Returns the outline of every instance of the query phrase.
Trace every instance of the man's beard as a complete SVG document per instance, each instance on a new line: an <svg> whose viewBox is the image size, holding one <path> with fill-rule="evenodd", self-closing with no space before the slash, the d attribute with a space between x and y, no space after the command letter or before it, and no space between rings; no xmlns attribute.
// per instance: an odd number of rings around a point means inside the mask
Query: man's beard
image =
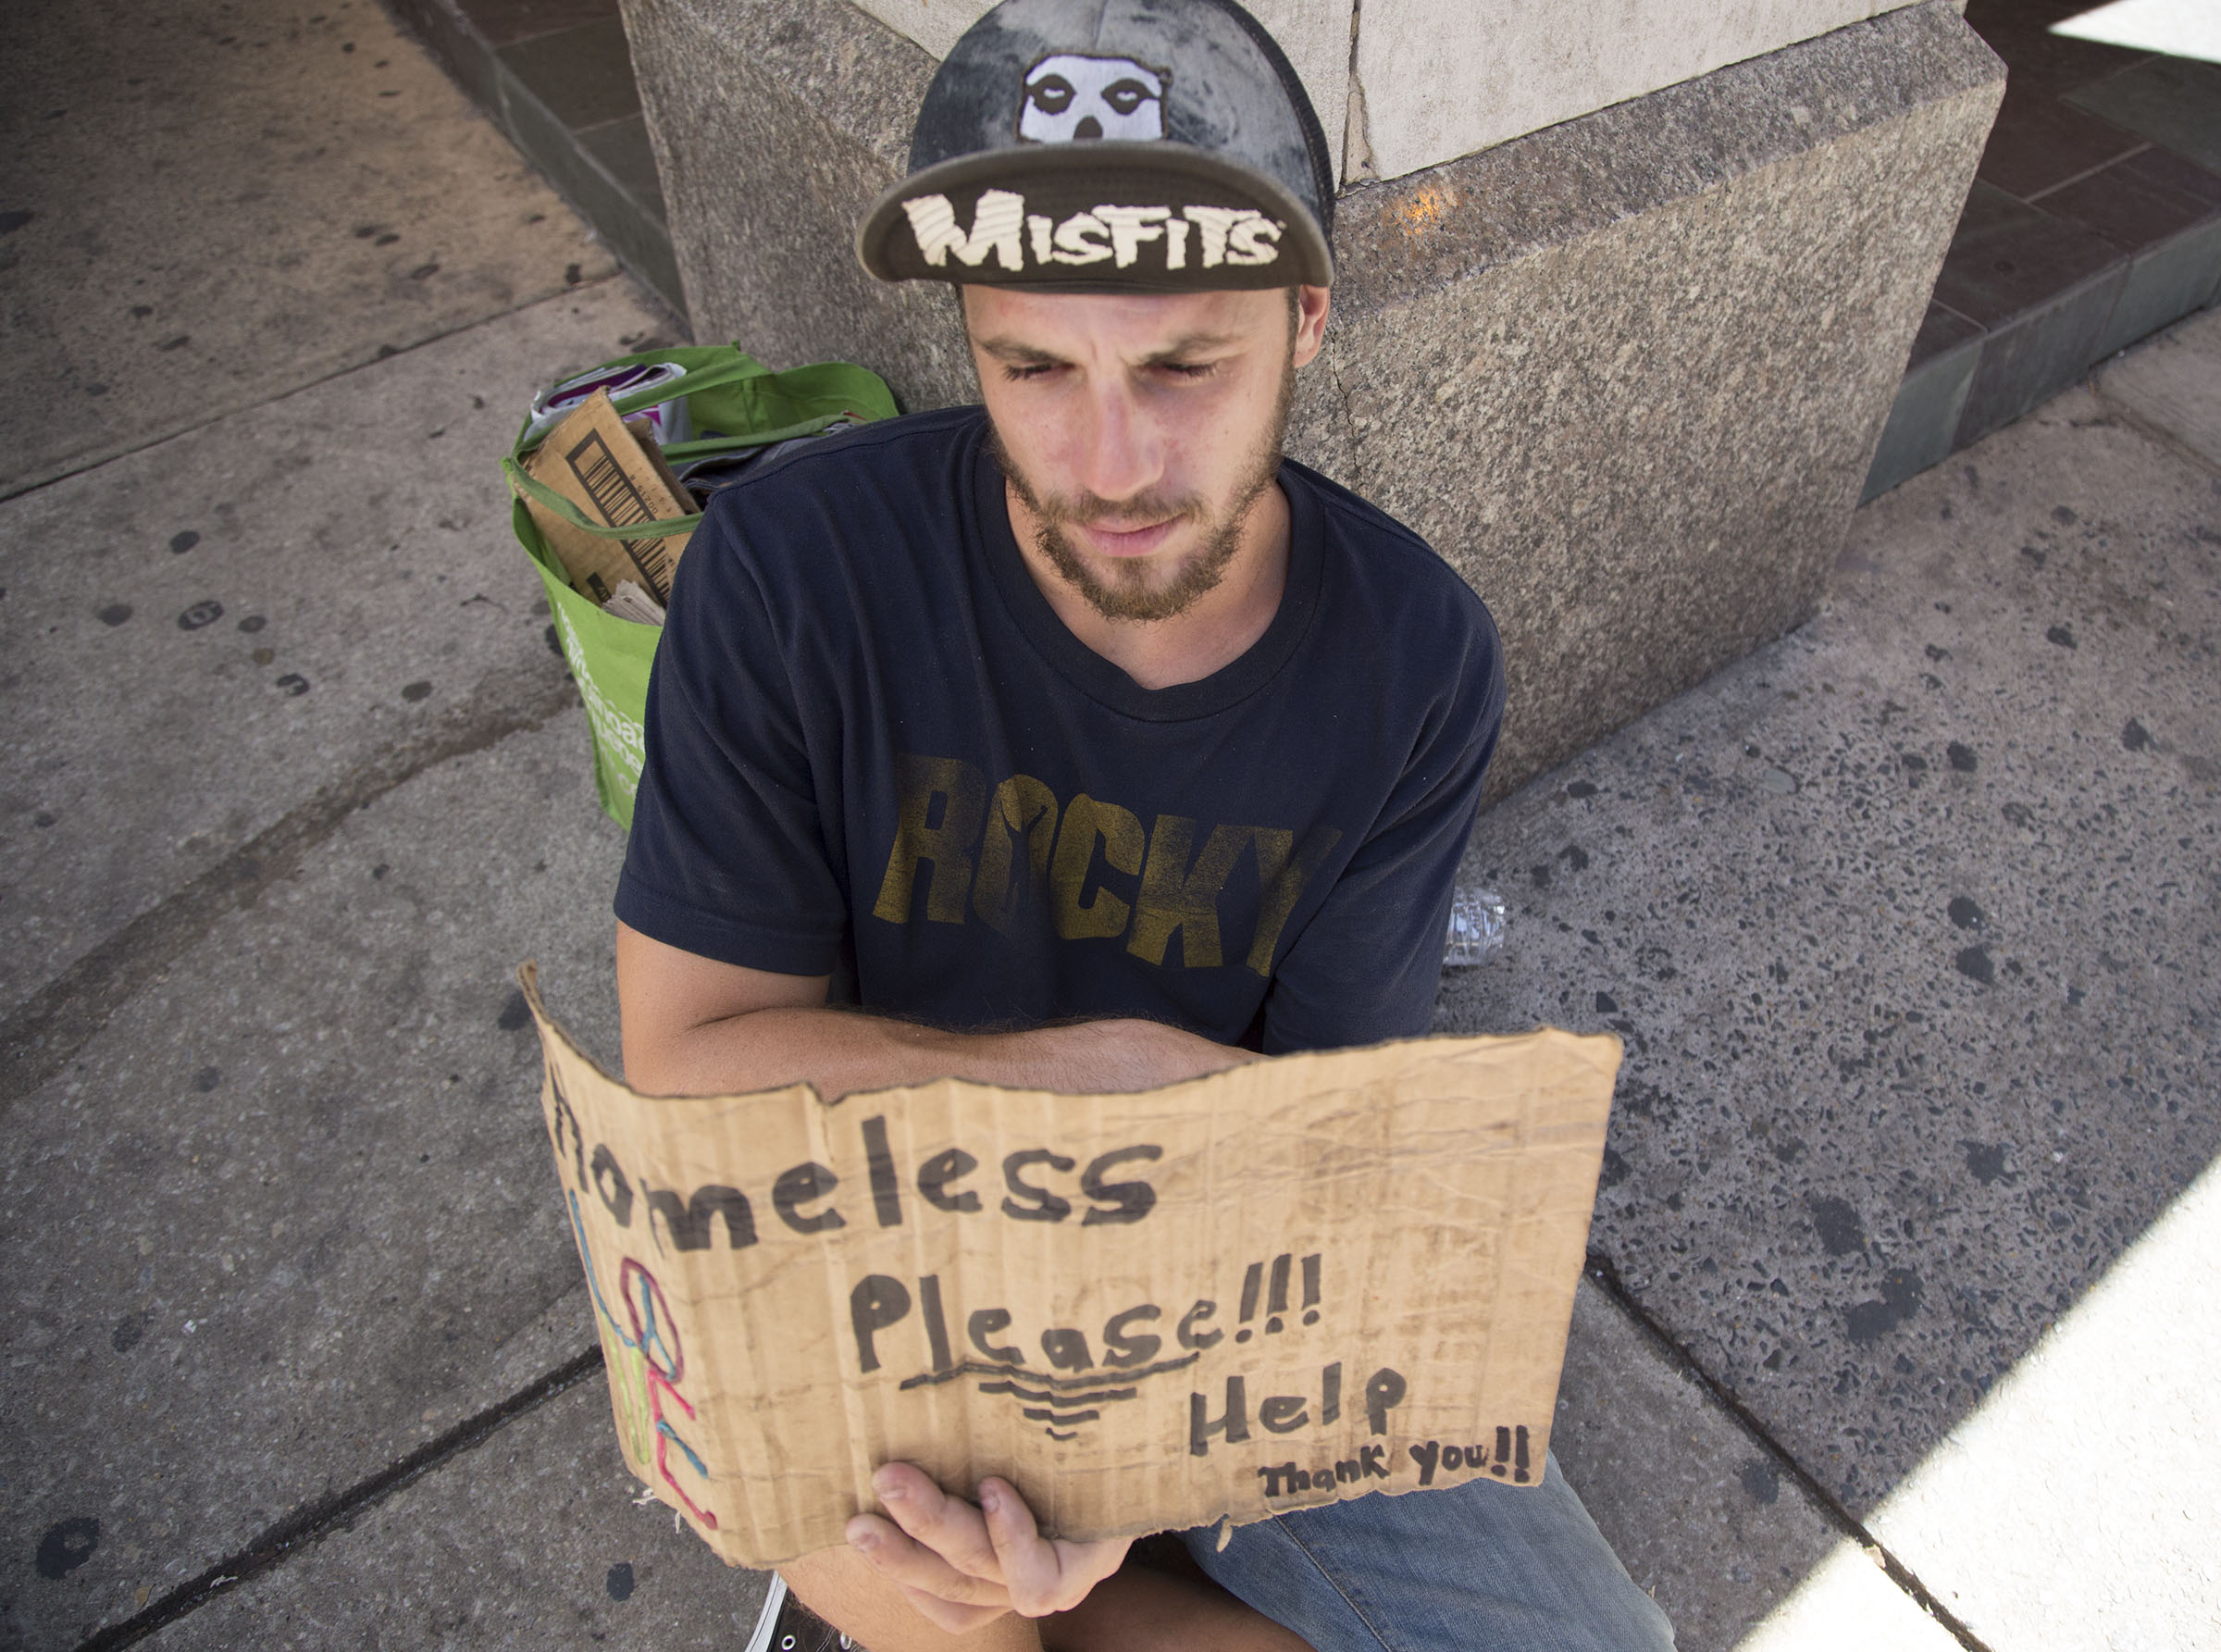
<svg viewBox="0 0 2221 1652"><path fill-rule="evenodd" d="M1276 479L1292 399L1295 376L1292 361L1284 366L1266 438L1246 464L1242 482L1224 515L1212 520L1201 497L1145 492L1114 503L1089 493L1073 496L1042 496L1020 471L997 431L991 431L991 450L1005 478L1037 519L1036 544L1056 571L1102 616L1118 621L1157 621L1177 616L1219 585L1240 546L1242 531L1251 506ZM1114 564L1108 582L1079 556L1063 529L1064 522L1098 520L1108 516L1155 523L1176 517L1206 527L1204 540L1161 583L1150 583L1150 557Z"/></svg>

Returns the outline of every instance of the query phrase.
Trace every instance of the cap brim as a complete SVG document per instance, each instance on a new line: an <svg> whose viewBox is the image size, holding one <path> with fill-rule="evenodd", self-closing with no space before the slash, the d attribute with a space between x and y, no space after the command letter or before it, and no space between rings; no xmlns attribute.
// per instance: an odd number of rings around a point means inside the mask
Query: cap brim
<svg viewBox="0 0 2221 1652"><path fill-rule="evenodd" d="M1009 146L952 158L912 174L880 195L864 217L855 235L856 254L866 271L886 281L918 279L1082 290L1210 291L1333 284L1332 252L1312 213L1277 180L1203 149L1167 142L1096 142Z"/></svg>

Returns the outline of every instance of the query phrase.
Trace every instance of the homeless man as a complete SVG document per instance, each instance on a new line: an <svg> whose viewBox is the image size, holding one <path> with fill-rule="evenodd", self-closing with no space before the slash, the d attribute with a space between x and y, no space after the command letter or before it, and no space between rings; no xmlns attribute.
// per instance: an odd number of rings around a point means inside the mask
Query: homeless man
<svg viewBox="0 0 2221 1652"><path fill-rule="evenodd" d="M1428 1030L1453 888L1504 711L1496 632L1482 602L1422 540L1280 451L1296 372L1319 354L1329 311L1333 172L1314 113L1278 46L1230 0L1005 0L950 52L924 100L906 179L871 209L856 244L875 277L956 282L985 404L872 425L802 446L715 496L682 565L650 692L647 764L615 910L627 1077L650 1093L725 1093L809 1080L825 1096L946 1076L1075 1092L1148 1088L1279 1052L1363 1044ZM906 1464L884 1465L843 1548L788 1567L794 1595L874 1652L930 1648L1657 1648L1671 1635L1551 1465L1539 1490L1489 1484L1353 1500L1160 1543L1151 1565L1119 1542L1046 1541L1013 1487L994 1479L954 1497Z"/></svg>

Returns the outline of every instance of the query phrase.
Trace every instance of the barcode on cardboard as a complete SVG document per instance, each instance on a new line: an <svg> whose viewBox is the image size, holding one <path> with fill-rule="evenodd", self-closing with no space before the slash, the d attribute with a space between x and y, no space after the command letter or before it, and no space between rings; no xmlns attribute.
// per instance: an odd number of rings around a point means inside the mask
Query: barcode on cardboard
<svg viewBox="0 0 2221 1652"><path fill-rule="evenodd" d="M614 528L655 520L654 509L625 471L600 432L591 432L564 454L565 460L589 495L604 523ZM673 563L662 538L620 541L645 585L660 602L669 602Z"/></svg>

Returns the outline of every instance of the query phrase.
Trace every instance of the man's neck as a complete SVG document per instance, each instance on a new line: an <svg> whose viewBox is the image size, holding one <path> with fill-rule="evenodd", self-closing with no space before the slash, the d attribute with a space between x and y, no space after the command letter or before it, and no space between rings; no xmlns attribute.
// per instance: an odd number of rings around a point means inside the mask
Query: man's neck
<svg viewBox="0 0 2221 1652"><path fill-rule="evenodd" d="M1011 527L1027 571L1059 618L1082 644L1121 668L1141 687L1155 689L1201 680L1235 662L1262 637L1277 613L1286 583L1290 537L1290 508L1276 480L1255 499L1242 524L1239 546L1218 584L1176 615L1154 621L1114 619L1104 615L1058 571L1039 547L1039 518L1006 481L1006 501Z"/></svg>

